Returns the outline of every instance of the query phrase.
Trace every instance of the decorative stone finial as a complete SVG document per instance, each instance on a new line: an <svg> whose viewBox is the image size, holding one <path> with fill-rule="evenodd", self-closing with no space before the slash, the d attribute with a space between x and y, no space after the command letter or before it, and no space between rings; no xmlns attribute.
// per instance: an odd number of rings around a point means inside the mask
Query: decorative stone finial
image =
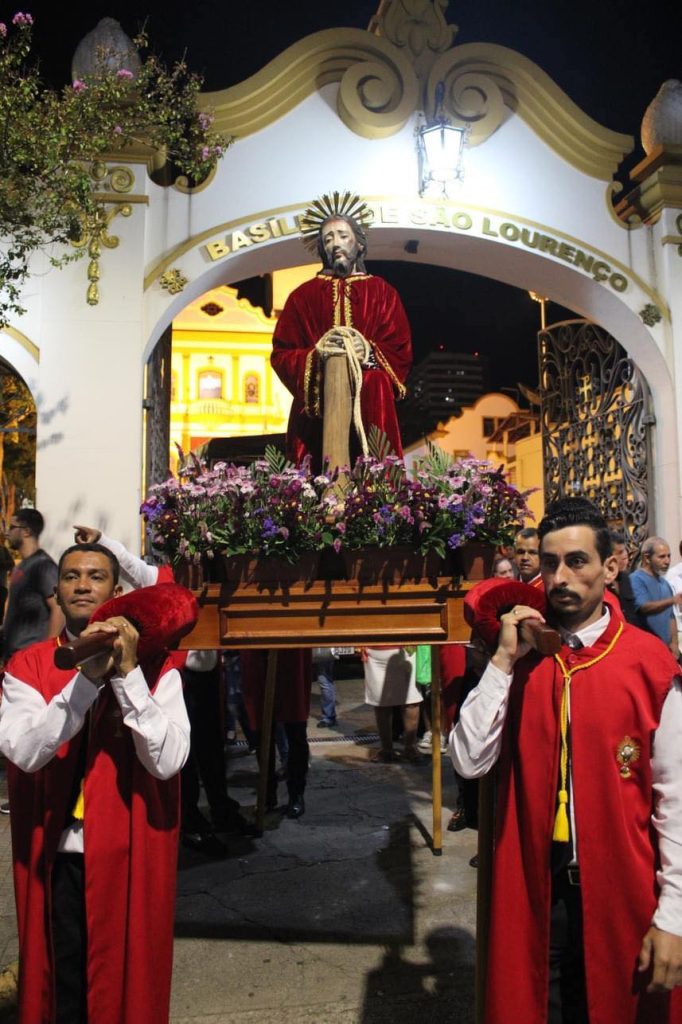
<svg viewBox="0 0 682 1024"><path fill-rule="evenodd" d="M658 92L645 111L641 127L641 139L643 148L648 156L657 146L674 145L682 145L682 82L675 79L669 79L663 83Z"/></svg>
<svg viewBox="0 0 682 1024"><path fill-rule="evenodd" d="M130 71L135 78L141 69L141 61L132 41L124 31L117 20L107 17L100 20L96 27L84 36L76 48L72 62L72 77L73 81L101 72L103 69L114 72L122 69Z"/></svg>

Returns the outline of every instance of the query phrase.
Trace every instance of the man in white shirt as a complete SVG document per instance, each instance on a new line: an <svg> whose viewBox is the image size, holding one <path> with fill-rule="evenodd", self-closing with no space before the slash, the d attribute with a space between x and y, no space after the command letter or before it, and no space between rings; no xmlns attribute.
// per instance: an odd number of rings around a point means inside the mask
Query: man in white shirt
<svg viewBox="0 0 682 1024"><path fill-rule="evenodd" d="M169 1008L179 813L179 772L189 753L189 728L179 673L169 665L143 670L137 659L138 631L121 616L88 626L93 612L118 592L118 563L110 551L95 543L66 549L59 563L56 597L67 623L63 634L16 653L7 666L0 709L0 749L7 759L20 956L19 1003L21 1024L108 1024L141 1024L167 1020ZM75 672L54 666L54 649L67 639L105 631L114 637L111 650L88 660Z"/></svg>
<svg viewBox="0 0 682 1024"><path fill-rule="evenodd" d="M584 499L565 499L550 506L540 526L540 567L548 603L547 620L561 632L564 644L553 660L532 652L522 625L526 619L543 619L537 610L520 604L502 616L498 647L480 681L465 702L450 741L453 764L463 777L480 777L497 764L497 804L486 1013L486 1024L516 1024L520 1021L596 1024L679 1021L682 978L682 695L676 662L658 640L621 621L603 601L604 588L617 573L606 524L596 508Z"/></svg>

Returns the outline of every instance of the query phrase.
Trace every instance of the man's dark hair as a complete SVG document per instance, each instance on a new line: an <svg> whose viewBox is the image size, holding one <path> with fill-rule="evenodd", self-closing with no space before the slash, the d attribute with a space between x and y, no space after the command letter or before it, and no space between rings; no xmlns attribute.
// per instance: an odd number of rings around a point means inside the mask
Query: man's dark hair
<svg viewBox="0 0 682 1024"><path fill-rule="evenodd" d="M621 531L614 530L610 530L609 535L611 542L612 546L623 544L627 544L625 536Z"/></svg>
<svg viewBox="0 0 682 1024"><path fill-rule="evenodd" d="M82 544L74 544L63 551L60 557L58 565L58 578L61 578L62 568L63 563L66 557L73 553L86 552L94 552L102 554L106 556L110 562L113 577L114 585L118 584L120 572L120 566L118 560L112 552L103 545L96 543L84 543Z"/></svg>
<svg viewBox="0 0 682 1024"><path fill-rule="evenodd" d="M569 497L555 501L549 505L538 527L538 533L541 541L549 533L572 526L586 526L591 528L595 535L595 545L602 562L612 554L610 533L606 521L595 505L587 499L578 497L573 498Z"/></svg>
<svg viewBox="0 0 682 1024"><path fill-rule="evenodd" d="M539 537L538 529L531 527L527 527L518 531L516 535L516 539L520 538L525 540L534 539L538 539Z"/></svg>
<svg viewBox="0 0 682 1024"><path fill-rule="evenodd" d="M37 539L44 529L44 519L41 513L35 508L20 508L14 514L14 518L21 527L29 530L32 535Z"/></svg>
<svg viewBox="0 0 682 1024"><path fill-rule="evenodd" d="M359 221L345 214L336 214L326 218L320 227L317 240L317 249L319 257L325 268L329 268L330 266L328 258L324 248L323 240L323 236L326 225L333 221L342 221L349 225L355 236L356 241L361 250L356 259L355 269L362 273L366 272L364 258L367 252L367 234Z"/></svg>

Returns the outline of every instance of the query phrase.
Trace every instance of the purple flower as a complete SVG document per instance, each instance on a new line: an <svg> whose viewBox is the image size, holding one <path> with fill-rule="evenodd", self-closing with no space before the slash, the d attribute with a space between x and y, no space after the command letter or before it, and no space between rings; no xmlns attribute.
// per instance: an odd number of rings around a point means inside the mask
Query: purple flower
<svg viewBox="0 0 682 1024"><path fill-rule="evenodd" d="M200 152L201 154L201 159L205 161L209 159L212 155L211 148L207 146L203 146Z"/></svg>
<svg viewBox="0 0 682 1024"><path fill-rule="evenodd" d="M213 121L213 116L205 112L199 112L197 116L198 121L201 129L204 131L208 130Z"/></svg>
<svg viewBox="0 0 682 1024"><path fill-rule="evenodd" d="M18 12L13 16L12 21L13 25L20 27L30 26L33 25L33 18L30 13Z"/></svg>
<svg viewBox="0 0 682 1024"><path fill-rule="evenodd" d="M122 128L120 125L116 125L113 129L113 134L116 135L121 135L122 133Z"/></svg>
<svg viewBox="0 0 682 1024"><path fill-rule="evenodd" d="M340 537L339 539L338 537L334 540L332 545L336 553L339 553L342 547L342 543Z"/></svg>
<svg viewBox="0 0 682 1024"><path fill-rule="evenodd" d="M79 93L87 89L86 83L79 79L73 80L72 87L75 93Z"/></svg>
<svg viewBox="0 0 682 1024"><path fill-rule="evenodd" d="M130 80L134 78L133 73L129 70L124 68L120 68L116 73L116 78L121 79Z"/></svg>

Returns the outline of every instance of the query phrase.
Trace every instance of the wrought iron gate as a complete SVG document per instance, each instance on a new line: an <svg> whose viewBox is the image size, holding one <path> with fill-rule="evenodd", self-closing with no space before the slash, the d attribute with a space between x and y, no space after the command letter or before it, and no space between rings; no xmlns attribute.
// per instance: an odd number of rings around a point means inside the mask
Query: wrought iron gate
<svg viewBox="0 0 682 1024"><path fill-rule="evenodd" d="M144 406L145 412L145 494L152 484L161 482L169 476L170 420L172 328L169 326L157 343L147 363Z"/></svg>
<svg viewBox="0 0 682 1024"><path fill-rule="evenodd" d="M561 497L579 495L589 498L598 506L611 526L624 532L630 551L638 550L648 534L650 481L649 469L649 430L653 422L647 385L636 366L616 340L600 327L586 320L570 320L553 325L538 333L545 504Z"/></svg>

